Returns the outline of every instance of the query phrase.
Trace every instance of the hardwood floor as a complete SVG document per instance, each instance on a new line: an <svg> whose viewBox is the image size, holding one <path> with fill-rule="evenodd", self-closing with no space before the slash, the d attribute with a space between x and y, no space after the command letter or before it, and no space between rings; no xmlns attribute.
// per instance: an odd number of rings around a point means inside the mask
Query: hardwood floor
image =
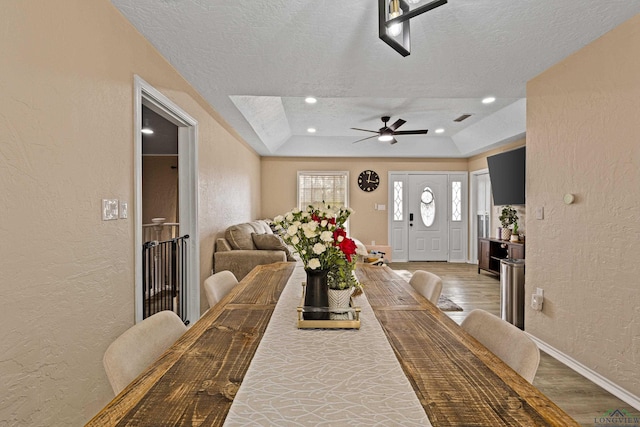
<svg viewBox="0 0 640 427"><path fill-rule="evenodd" d="M634 415L640 412L545 353L541 351L541 361L533 384L579 423L584 426L595 426L595 418L601 418L608 410L623 409ZM485 272L478 274L477 265L440 262L395 262L388 264L392 269L413 271L418 270L426 270L438 275L443 279L443 294L463 308L463 312L445 312L459 324L472 309L479 308L500 316L500 283L498 278Z"/></svg>

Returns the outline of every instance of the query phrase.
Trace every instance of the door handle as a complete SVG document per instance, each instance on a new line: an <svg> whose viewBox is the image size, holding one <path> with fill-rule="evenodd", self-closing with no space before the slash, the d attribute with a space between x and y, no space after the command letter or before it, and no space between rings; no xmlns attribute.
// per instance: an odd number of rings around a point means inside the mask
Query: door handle
<svg viewBox="0 0 640 427"><path fill-rule="evenodd" d="M415 214L411 213L409 215L409 220L411 223L414 219L414 215Z"/></svg>

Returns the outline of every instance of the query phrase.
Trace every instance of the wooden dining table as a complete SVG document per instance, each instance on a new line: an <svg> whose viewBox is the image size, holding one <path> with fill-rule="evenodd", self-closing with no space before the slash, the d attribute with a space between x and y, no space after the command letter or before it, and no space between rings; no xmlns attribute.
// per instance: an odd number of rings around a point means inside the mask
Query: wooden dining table
<svg viewBox="0 0 640 427"><path fill-rule="evenodd" d="M274 312L281 297L298 291L291 282L300 267L293 263L277 263L257 267L218 304L211 308L174 344L154 363L98 413L87 425L183 426L254 425L338 425L331 401L326 393L321 398L305 390L304 399L294 393L279 394L278 384L283 376L259 378L261 369L269 370L274 358L272 352L281 350L283 356L295 358L297 354L287 355L288 345L277 346L279 337L286 343L282 330L274 331L278 311ZM383 395L397 395L399 402L406 402L407 408L394 408L401 416L408 416L415 425L454 426L579 426L566 413L489 351L434 305L417 293L411 286L388 267L359 264L355 272L365 291L363 328L336 335L336 342L355 342L370 328L382 350L370 349L376 361L386 345L393 360L388 368L388 389L378 396L378 385L365 395L359 395L347 404L351 413L368 416L375 421L369 425L389 425L395 415L393 406L377 400ZM297 314L294 308L291 312L291 333L297 333L311 343L321 330L298 330L294 326ZM355 363L353 378L363 378L360 387L379 381L367 372L357 372L359 365ZM267 411L255 410L249 405L257 398ZM289 308L278 304L278 310L288 316ZM323 348L332 352L331 341L323 341ZM354 420L353 425L365 425L364 421ZM360 403L372 405L358 410ZM323 365L318 372L326 372Z"/></svg>

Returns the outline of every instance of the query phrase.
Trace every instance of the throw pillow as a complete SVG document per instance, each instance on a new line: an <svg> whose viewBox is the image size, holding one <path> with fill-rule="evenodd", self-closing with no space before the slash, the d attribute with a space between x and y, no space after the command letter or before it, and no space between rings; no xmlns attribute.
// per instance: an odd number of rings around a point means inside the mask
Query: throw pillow
<svg viewBox="0 0 640 427"><path fill-rule="evenodd" d="M252 250L257 249L253 243L251 235L255 230L250 223L241 223L243 224L238 224L228 227L225 232L225 237L231 246L235 250Z"/></svg>
<svg viewBox="0 0 640 427"><path fill-rule="evenodd" d="M289 249L282 239L278 235L274 234L259 234L253 233L251 234L254 244L258 250L284 250L288 261L295 261L295 259L290 252Z"/></svg>

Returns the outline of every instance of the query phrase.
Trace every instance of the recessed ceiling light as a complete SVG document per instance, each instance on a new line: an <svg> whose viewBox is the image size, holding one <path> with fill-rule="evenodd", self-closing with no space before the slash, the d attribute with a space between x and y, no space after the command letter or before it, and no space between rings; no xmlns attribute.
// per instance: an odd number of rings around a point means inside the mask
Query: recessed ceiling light
<svg viewBox="0 0 640 427"><path fill-rule="evenodd" d="M305 97L305 102L309 104L315 104L317 101L317 99L313 97L307 97L306 99Z"/></svg>
<svg viewBox="0 0 640 427"><path fill-rule="evenodd" d="M153 134L154 132L149 126L149 121L150 120L146 119L144 120L144 124L141 130L141 133L146 134Z"/></svg>
<svg viewBox="0 0 640 427"><path fill-rule="evenodd" d="M492 103L497 99L494 97L487 97L482 100L483 105L484 104L488 104Z"/></svg>
<svg viewBox="0 0 640 427"><path fill-rule="evenodd" d="M314 133L316 132L316 128L313 128L311 127L307 129L307 132L310 133Z"/></svg>
<svg viewBox="0 0 640 427"><path fill-rule="evenodd" d="M439 133L444 133L445 129L443 128L439 128L435 130L435 133L441 134Z"/></svg>

